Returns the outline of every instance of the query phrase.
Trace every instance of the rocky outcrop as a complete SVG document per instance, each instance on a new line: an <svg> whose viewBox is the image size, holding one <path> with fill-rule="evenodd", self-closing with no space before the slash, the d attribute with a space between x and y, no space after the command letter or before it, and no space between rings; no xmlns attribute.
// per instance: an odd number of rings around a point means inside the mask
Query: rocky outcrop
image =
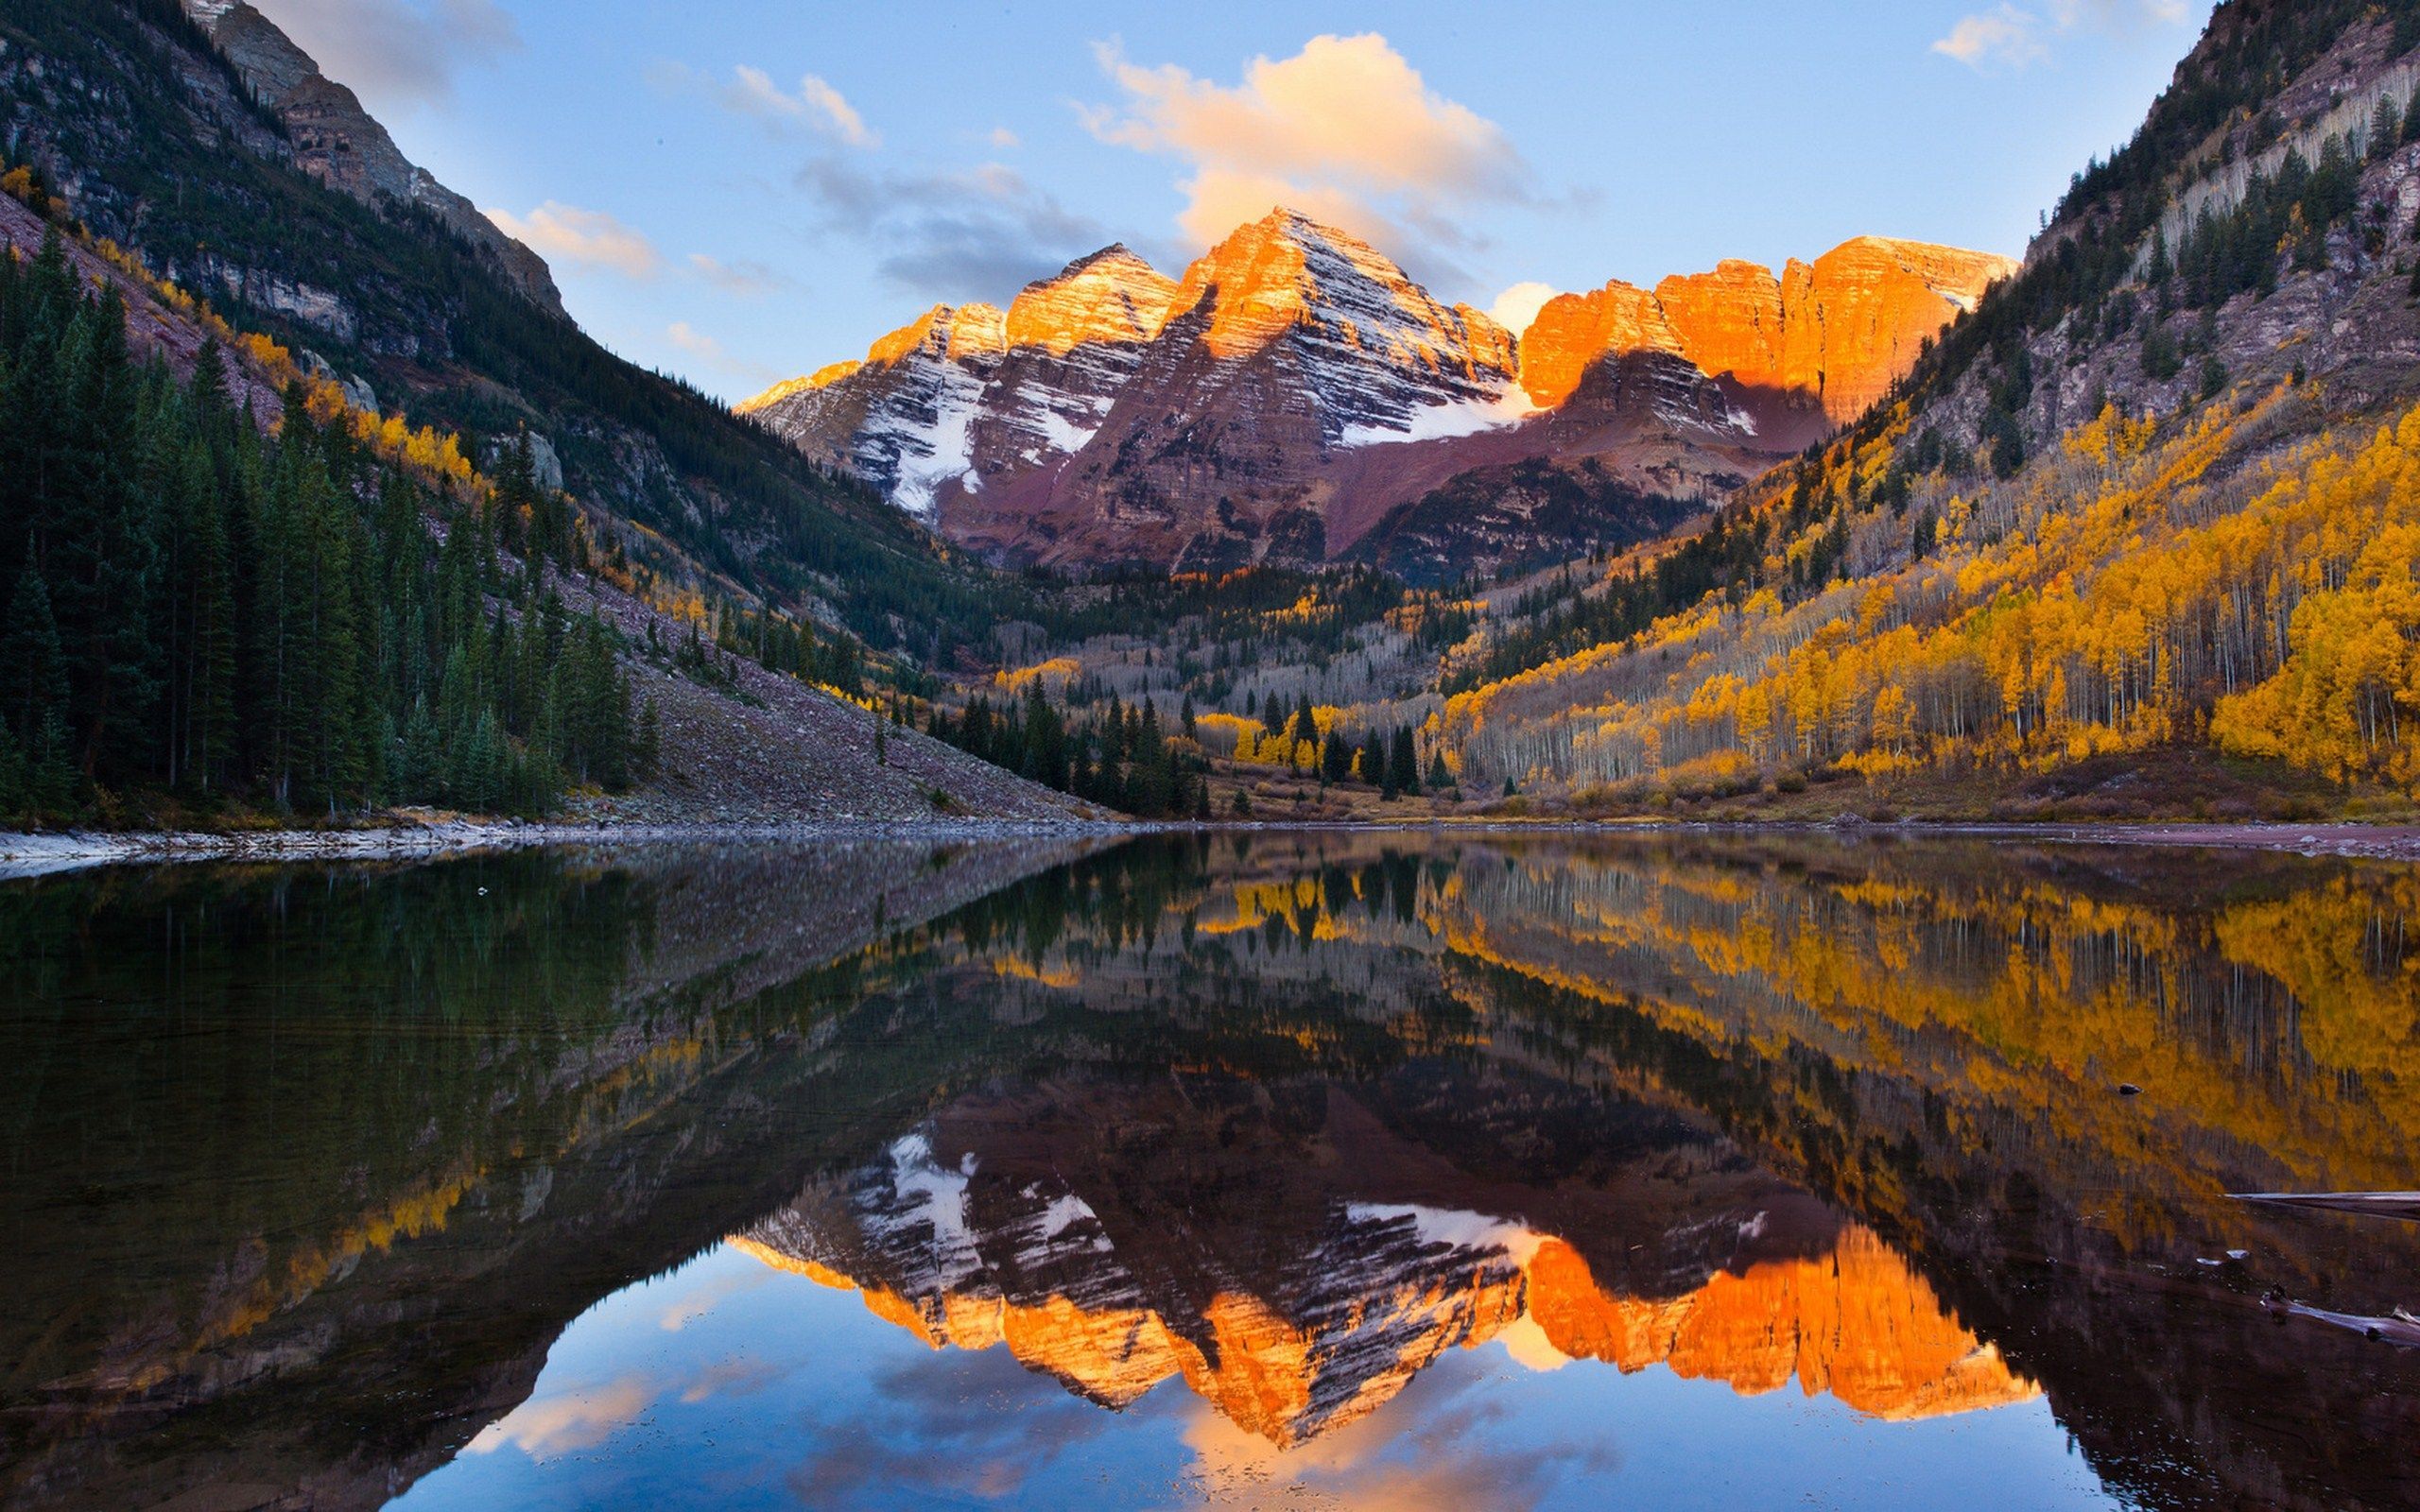
<svg viewBox="0 0 2420 1512"><path fill-rule="evenodd" d="M493 255L515 287L544 308L562 315L561 299L544 259L522 243L505 234L469 201L406 158L383 125L368 114L352 90L324 77L315 61L262 13L239 0L183 0L184 8L235 66L257 97L283 121L292 144L295 163L317 180L368 204L386 199L428 210L454 232Z"/></svg>
<svg viewBox="0 0 2420 1512"><path fill-rule="evenodd" d="M1200 311L1202 318L1190 336L1210 357L1228 362L1251 359L1285 342L1299 365L1298 379L1317 406L1322 438L1331 445L1369 444L1433 431L1453 421L1430 412L1499 400L1511 386L1510 335L1478 311L1445 309L1369 244L1290 211L1280 210L1236 232L1187 268L1175 299L1174 318Z"/></svg>
<svg viewBox="0 0 2420 1512"><path fill-rule="evenodd" d="M1178 293L1178 285L1121 244L1115 244L1068 265L1058 276L1028 284L1005 312L1004 335L1010 348L1039 348L1062 357L1083 343L1125 344L1151 339L1166 323Z"/></svg>
<svg viewBox="0 0 2420 1512"><path fill-rule="evenodd" d="M1742 261L1642 290L1623 284L1551 301L1523 336L1466 305L1443 305L1368 243L1283 208L1233 232L1172 281L1116 245L1026 288L1001 317L988 306L939 307L850 362L786 382L740 406L817 459L849 469L952 538L995 558L1067 564L1132 560L1210 570L1253 561L1400 555L1369 536L1403 509L1435 501L1453 480L1529 461L1592 462L1625 488L1692 503L1719 494L1863 407L1912 361L1917 346L2008 265L1979 254L1866 238L1781 276ZM1456 541L1451 522L1426 508L1418 555L1449 575L1505 547Z"/></svg>
<svg viewBox="0 0 2420 1512"><path fill-rule="evenodd" d="M1704 375L1727 379L1774 404L1815 406L1834 425L1862 414L1912 364L1923 342L1978 301L1990 284L2016 270L2008 258L1920 243L1860 236L1806 264L1792 259L1778 277L1761 265L1728 259L1707 273L1666 278L1651 292L1617 281L1593 292L1559 295L1542 308L1521 344L1521 380L1531 400L1542 406L1559 405L1574 392L1590 365L1608 355L1644 351L1678 353Z"/></svg>

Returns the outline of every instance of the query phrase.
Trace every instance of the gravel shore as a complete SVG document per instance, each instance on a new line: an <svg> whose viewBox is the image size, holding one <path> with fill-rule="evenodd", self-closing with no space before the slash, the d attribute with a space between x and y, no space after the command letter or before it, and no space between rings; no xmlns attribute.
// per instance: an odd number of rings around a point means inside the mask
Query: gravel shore
<svg viewBox="0 0 2420 1512"><path fill-rule="evenodd" d="M556 844L782 843L893 838L942 842L1030 838L1113 837L1197 829L1255 833L1367 829L1377 832L1528 834L1605 834L1718 831L1749 834L1812 831L1877 839L1982 838L2038 843L2256 850L2395 861L2420 861L2420 827L2352 824L2207 824L2003 825L1840 822L1821 825L1569 821L1411 820L1373 824L1262 822L1193 824L1069 817L636 822L580 819L541 822L405 816L402 823L345 830L266 830L227 833L96 832L0 833L0 878L25 877L119 862L396 860Z"/></svg>
<svg viewBox="0 0 2420 1512"><path fill-rule="evenodd" d="M492 821L449 818L380 827L342 830L269 830L231 833L91 832L0 833L0 878L25 877L115 863L221 861L400 860L546 845L588 844L803 842L890 838L937 842L1125 835L1148 827L1088 819L949 819L729 823L620 823Z"/></svg>

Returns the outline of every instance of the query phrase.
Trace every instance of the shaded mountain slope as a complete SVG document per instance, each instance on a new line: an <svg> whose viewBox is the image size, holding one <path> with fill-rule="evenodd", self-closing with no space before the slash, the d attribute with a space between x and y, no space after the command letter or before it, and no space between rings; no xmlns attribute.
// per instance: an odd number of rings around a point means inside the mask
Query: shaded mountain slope
<svg viewBox="0 0 2420 1512"><path fill-rule="evenodd" d="M477 440L529 431L544 437L598 531L673 580L761 593L796 610L823 606L880 644L895 641L908 621L980 626L994 591L943 561L928 538L860 487L827 476L678 381L641 370L604 351L556 310L529 260L491 232L464 237L459 200L389 153L392 144L350 136L354 166L334 163L325 137L348 94L318 75L249 8L199 7L235 55L219 55L199 25L163 0L24 0L0 18L0 124L83 221L170 277L366 385L380 402Z"/></svg>

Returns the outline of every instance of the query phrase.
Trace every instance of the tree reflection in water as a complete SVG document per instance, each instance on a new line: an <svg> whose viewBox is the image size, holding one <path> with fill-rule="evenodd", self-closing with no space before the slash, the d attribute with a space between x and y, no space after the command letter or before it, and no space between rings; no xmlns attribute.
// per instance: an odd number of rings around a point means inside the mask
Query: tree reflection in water
<svg viewBox="0 0 2420 1512"><path fill-rule="evenodd" d="M1484 1342L1533 1369L1593 1361L1916 1422L2040 1399L2113 1498L2146 1504L2395 1505L2420 1494L2390 1445L2420 1425L2420 1360L2278 1304L2376 1316L2407 1302L2420 1227L2360 1214L2245 1206L2226 1193L2412 1187L2420 989L2404 945L2420 889L2408 868L2280 856L1802 836L1605 838L1263 833L1090 845L551 851L410 868L127 870L6 885L0 929L20 970L0 994L13 1302L0 1317L0 1489L13 1505L144 1505L230 1485L295 1505L373 1505L447 1463L610 1442L646 1403L609 1379L573 1400L532 1389L573 1318L705 1250L730 1287L804 1273L902 1337L1019 1365L1069 1403L1200 1402L1188 1441L1278 1464L1387 1434L1398 1397ZM1068 1429L1070 1441L1142 1433L1141 1415Z"/></svg>

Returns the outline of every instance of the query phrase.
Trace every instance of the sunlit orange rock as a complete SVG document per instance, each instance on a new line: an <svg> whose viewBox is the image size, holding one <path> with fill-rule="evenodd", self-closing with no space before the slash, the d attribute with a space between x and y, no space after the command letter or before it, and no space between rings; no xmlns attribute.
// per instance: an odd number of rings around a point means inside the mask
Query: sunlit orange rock
<svg viewBox="0 0 2420 1512"><path fill-rule="evenodd" d="M1707 273L1666 278L1651 293L1617 281L1587 293L1559 295L1544 306L1521 339L1521 379L1534 403L1554 405L1572 394L1588 365L1602 356L1644 350L1675 351L1711 377L1730 376L1744 386L1804 396L1838 424L1857 417L1913 364L1922 343L1977 302L1991 283L2014 273L2016 264L1997 255L1877 237L1859 237L1835 248L1809 265L1792 259L1779 277L1758 264L1728 259Z"/></svg>
<svg viewBox="0 0 2420 1512"><path fill-rule="evenodd" d="M1010 348L1038 346L1062 356L1084 342L1130 343L1150 340L1165 326L1179 285L1119 243L1072 263L1057 276L1028 284L1010 304L1005 317L1005 340Z"/></svg>
<svg viewBox="0 0 2420 1512"><path fill-rule="evenodd" d="M869 349L867 365L888 365L919 352L958 360L979 354L1003 352L1007 348L1004 313L989 303L976 302L960 305L936 304L913 321L878 338Z"/></svg>
<svg viewBox="0 0 2420 1512"><path fill-rule="evenodd" d="M1789 320L1782 282L1761 265L1736 259L1721 261L1712 272L1667 277L1656 285L1655 299L1679 339L1679 349L1702 370L1712 375L1730 374L1748 386L1785 388L1805 387L1804 376L1791 374L1786 362L1785 329Z"/></svg>
<svg viewBox="0 0 2420 1512"><path fill-rule="evenodd" d="M797 395L825 388L857 372L865 366L861 359L844 359L827 365L804 375L785 380L751 398L742 401L734 406L736 412L746 414L781 403Z"/></svg>
<svg viewBox="0 0 2420 1512"><path fill-rule="evenodd" d="M1509 335L1477 311L1457 311L1439 304L1394 263L1360 239L1289 210L1278 209L1229 235L1185 269L1169 314L1174 320L1209 302L1209 318L1201 341L1213 355L1225 359L1255 352L1296 326L1308 326L1337 345L1394 367L1475 377L1511 371ZM1474 330L1472 315L1484 328Z"/></svg>
<svg viewBox="0 0 2420 1512"><path fill-rule="evenodd" d="M1653 293L1616 280L1596 290L1579 294L1560 294L1546 302L1520 339L1520 378L1532 402L1544 407L1559 404L1575 390L1585 369L1601 355L1642 350L1681 351L1680 339Z"/></svg>

